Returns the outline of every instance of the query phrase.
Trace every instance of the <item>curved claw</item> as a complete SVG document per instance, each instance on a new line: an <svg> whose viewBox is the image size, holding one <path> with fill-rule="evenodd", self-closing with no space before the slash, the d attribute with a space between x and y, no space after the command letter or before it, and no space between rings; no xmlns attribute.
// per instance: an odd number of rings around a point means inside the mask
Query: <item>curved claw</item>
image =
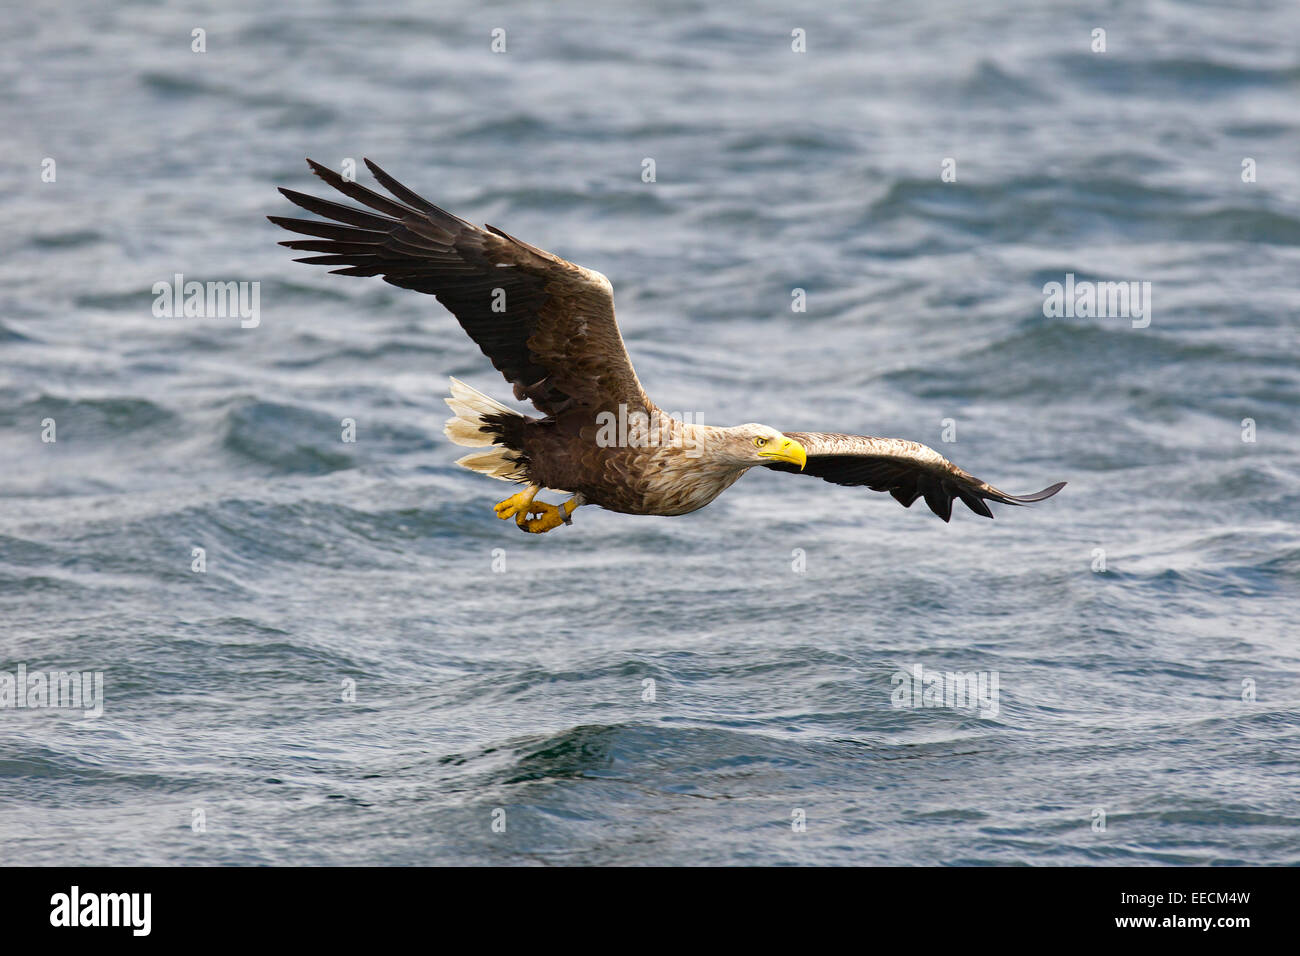
<svg viewBox="0 0 1300 956"><path fill-rule="evenodd" d="M526 520L534 498L540 489L535 486L530 487L500 502L494 506L494 511L497 517L504 520L514 517L520 526Z"/></svg>
<svg viewBox="0 0 1300 956"><path fill-rule="evenodd" d="M517 521L519 527L526 532L537 534L544 533L568 522L568 512L561 507L542 502L535 502L531 505L530 513L536 513L538 517L521 516Z"/></svg>
<svg viewBox="0 0 1300 956"><path fill-rule="evenodd" d="M584 502L580 494L558 506L534 500L540 489L536 484L529 487L494 506L497 517L503 520L513 517L521 530L535 534L544 533L562 524L570 524L573 511Z"/></svg>
<svg viewBox="0 0 1300 956"><path fill-rule="evenodd" d="M544 533L560 526L572 524L572 514L583 502L582 496L576 496L557 506L542 502L534 502L530 508L530 513L536 513L538 517L519 522L519 527L529 533Z"/></svg>

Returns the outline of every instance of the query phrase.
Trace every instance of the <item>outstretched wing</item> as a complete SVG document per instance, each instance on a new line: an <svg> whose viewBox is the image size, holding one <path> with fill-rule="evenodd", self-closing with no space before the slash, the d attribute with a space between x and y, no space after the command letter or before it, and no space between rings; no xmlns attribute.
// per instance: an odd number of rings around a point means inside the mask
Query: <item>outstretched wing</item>
<svg viewBox="0 0 1300 956"><path fill-rule="evenodd" d="M804 445L808 460L802 472L840 485L868 487L876 491L888 492L905 507L910 507L917 498L923 497L931 510L946 522L950 520L953 501L959 498L974 512L989 518L994 517L985 501L1019 505L1040 501L1055 495L1067 483L1059 482L1034 494L1023 496L1009 495L974 477L945 459L929 447L908 440L827 433L807 433L787 432L786 436ZM765 466L776 470L800 473L799 466L786 463L773 463Z"/></svg>
<svg viewBox="0 0 1300 956"><path fill-rule="evenodd" d="M529 399L543 414L556 414L576 405L602 409L651 407L633 369L615 319L612 288L606 278L516 239L488 225L484 230L448 213L404 187L367 158L366 166L395 199L368 189L309 159L309 167L325 182L374 212L281 188L280 192L295 204L332 222L269 216L270 221L296 233L317 238L281 242L291 249L319 254L295 260L339 267L330 271L343 275L380 276L390 284L435 295L512 385L517 399Z"/></svg>

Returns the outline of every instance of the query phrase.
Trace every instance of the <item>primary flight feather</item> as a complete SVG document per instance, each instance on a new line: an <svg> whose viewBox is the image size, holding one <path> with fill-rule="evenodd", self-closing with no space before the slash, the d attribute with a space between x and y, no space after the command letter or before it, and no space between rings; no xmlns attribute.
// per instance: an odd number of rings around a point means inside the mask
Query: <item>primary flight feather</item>
<svg viewBox="0 0 1300 956"><path fill-rule="evenodd" d="M986 501L1020 505L1049 498L1065 486L1062 481L1032 495L1013 497L970 475L928 447L907 440L827 433L782 432L759 423L721 428L681 421L665 414L647 396L635 374L615 318L612 286L603 275L566 261L490 226L480 228L429 203L366 159L374 178L392 195L382 195L308 159L316 176L366 209L280 188L289 201L329 221L270 216L271 222L309 238L281 242L292 250L316 253L295 261L335 266L332 273L381 277L390 284L435 295L513 387L516 399L530 401L544 417L525 416L452 378L448 404L454 413L444 431L456 444L487 449L460 459L459 465L526 488L495 506L496 514L535 534L569 523L574 510L584 503L627 514L682 515L703 508L752 467L803 473L835 483L888 492L907 508L919 497L946 522L957 498L978 515L993 517ZM534 499L544 486L572 495L558 507Z"/></svg>

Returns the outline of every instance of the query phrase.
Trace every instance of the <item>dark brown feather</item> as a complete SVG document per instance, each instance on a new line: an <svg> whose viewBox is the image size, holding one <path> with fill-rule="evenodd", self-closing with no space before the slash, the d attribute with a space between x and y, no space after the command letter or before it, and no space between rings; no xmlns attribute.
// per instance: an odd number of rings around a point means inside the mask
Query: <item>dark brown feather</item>
<svg viewBox="0 0 1300 956"><path fill-rule="evenodd" d="M283 188L279 190L290 201L333 222L270 216L270 222L314 239L281 243L296 251L319 253L296 261L335 267L334 274L383 277L388 283L437 296L512 386L517 398L530 400L543 413L551 415L576 407L593 414L625 404L631 410L654 408L636 378L614 316L612 291L604 278L493 228L481 229L421 198L370 161L365 164L394 199L346 179L329 168L308 159L312 171L326 183L373 212ZM504 311L493 311L503 296Z"/></svg>
<svg viewBox="0 0 1300 956"><path fill-rule="evenodd" d="M972 512L989 518L994 517L985 500L1014 505L1021 505L1043 500L1057 493L1066 483L1060 482L1032 495L1022 496L1009 495L970 475L924 445L900 439L885 439L841 434L786 432L786 436L804 445L808 460L802 473L845 486L866 486L876 491L889 492L903 507L909 507L922 496L931 510L946 522L951 519L953 500L960 499ZM774 463L766 466L774 470L799 473L799 466L786 463Z"/></svg>

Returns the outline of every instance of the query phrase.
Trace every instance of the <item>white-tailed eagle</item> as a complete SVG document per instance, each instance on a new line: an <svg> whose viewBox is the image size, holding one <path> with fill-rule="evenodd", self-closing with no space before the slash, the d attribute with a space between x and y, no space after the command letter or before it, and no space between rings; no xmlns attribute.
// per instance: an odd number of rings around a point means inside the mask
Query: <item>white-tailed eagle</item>
<svg viewBox="0 0 1300 956"><path fill-rule="evenodd" d="M391 284L436 296L514 388L515 399L530 401L543 417L524 416L452 378L448 404L454 413L444 429L454 443L486 449L458 460L465 468L526 486L496 506L496 514L535 534L569 523L575 508L586 503L627 514L682 515L703 508L753 466L810 475L835 483L888 492L906 508L920 497L946 523L958 498L977 514L991 518L988 500L1016 506L1049 498L1064 486L1064 481L1027 496L1008 495L962 470L928 447L908 440L813 432L785 432L760 424L718 427L681 421L665 414L648 398L634 371L615 319L612 286L603 275L566 261L490 227L480 228L448 213L403 186L368 159L366 165L391 196L382 195L308 159L316 176L366 209L281 189L288 200L328 221L269 216L273 223L310 238L282 242L291 249L315 254L295 261L329 265L340 275L379 276ZM534 500L543 486L572 495L558 506Z"/></svg>

